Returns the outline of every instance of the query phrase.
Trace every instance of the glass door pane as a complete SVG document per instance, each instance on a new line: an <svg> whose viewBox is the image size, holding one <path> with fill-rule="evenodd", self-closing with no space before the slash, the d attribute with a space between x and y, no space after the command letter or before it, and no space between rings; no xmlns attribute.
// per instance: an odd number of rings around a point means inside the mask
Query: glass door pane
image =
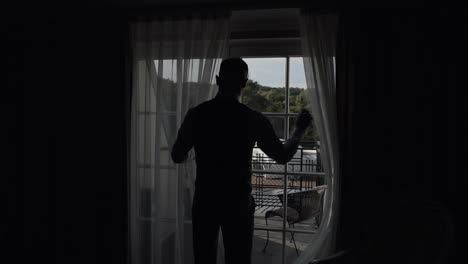
<svg viewBox="0 0 468 264"><path fill-rule="evenodd" d="M302 140L302 141L307 142L307 145L314 145L316 144L311 144L309 143L321 141L320 140L317 129L313 120L311 125L307 130ZM293 133L294 129L295 131L296 125L297 115L289 117L289 134Z"/></svg>
<svg viewBox="0 0 468 264"><path fill-rule="evenodd" d="M241 95L241 102L253 109L261 112L284 113L285 111L285 95L286 73L286 58L243 58L249 67L249 80Z"/></svg>
<svg viewBox="0 0 468 264"><path fill-rule="evenodd" d="M305 77L304 66L302 57L290 57L289 85L289 113L299 113L302 109L306 109L310 110L310 104L309 99L307 93L307 86Z"/></svg>

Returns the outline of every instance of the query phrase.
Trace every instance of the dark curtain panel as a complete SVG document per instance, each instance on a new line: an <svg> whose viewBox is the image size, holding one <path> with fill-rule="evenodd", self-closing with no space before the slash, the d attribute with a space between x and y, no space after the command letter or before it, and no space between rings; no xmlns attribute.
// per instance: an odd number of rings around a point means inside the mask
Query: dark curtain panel
<svg viewBox="0 0 468 264"><path fill-rule="evenodd" d="M341 177L342 195L338 245L340 249L355 248L364 250L359 259L371 263L433 263L440 251L453 263L458 239L466 229L460 218L466 180L459 176L467 174L462 157L466 150L466 106L466 98L462 94L462 87L466 87L465 73L462 68L466 61L466 37L467 31L464 12L455 10L375 10L362 10L345 10L341 16L337 56L337 100L342 173Z"/></svg>
<svg viewBox="0 0 468 264"><path fill-rule="evenodd" d="M1 258L3 263L127 263L127 171L126 120L129 102L125 61L126 50L125 41L128 35L126 18L116 15L111 15L111 11L60 9L7 9L3 18L2 44L8 46L2 50L2 57L7 73L2 82L2 90L6 91L7 111L1 113L9 118L2 118L2 130L7 130L7 148L9 159L8 173L1 174L7 185L2 185L6 194L2 217L9 223L2 225L2 239L9 246Z"/></svg>

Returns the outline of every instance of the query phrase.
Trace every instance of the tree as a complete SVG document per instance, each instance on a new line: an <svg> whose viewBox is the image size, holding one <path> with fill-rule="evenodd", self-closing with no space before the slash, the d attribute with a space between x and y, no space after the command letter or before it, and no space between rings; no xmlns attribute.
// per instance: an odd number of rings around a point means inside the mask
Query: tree
<svg viewBox="0 0 468 264"><path fill-rule="evenodd" d="M285 87L276 88L261 85L255 81L251 81L249 80L242 92L241 97L241 102L251 108L260 112L267 112L282 113L285 109ZM289 110L293 113L298 113L303 109L310 109L310 104L306 94L306 90L302 88L297 88L293 87L289 89L289 103L290 101ZM304 139L308 141L319 141L319 136L314 125L312 129L308 129ZM291 118L290 125L291 131L295 126L295 118Z"/></svg>
<svg viewBox="0 0 468 264"><path fill-rule="evenodd" d="M249 80L246 85L246 86L242 91L241 98L241 102L253 109L264 113L267 108L268 103L267 98L266 98L259 93L261 86L257 82Z"/></svg>

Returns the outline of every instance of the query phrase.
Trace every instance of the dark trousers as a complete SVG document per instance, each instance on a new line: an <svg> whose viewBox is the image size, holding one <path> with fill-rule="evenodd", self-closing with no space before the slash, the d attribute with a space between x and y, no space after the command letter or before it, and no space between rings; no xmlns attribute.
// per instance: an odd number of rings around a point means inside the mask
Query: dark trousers
<svg viewBox="0 0 468 264"><path fill-rule="evenodd" d="M255 202L251 195L229 200L222 197L216 197L204 198L196 193L194 199L192 209L193 241L195 264L216 264L217 256L219 230L221 229L223 237L226 264L251 264L251 258L254 220Z"/></svg>

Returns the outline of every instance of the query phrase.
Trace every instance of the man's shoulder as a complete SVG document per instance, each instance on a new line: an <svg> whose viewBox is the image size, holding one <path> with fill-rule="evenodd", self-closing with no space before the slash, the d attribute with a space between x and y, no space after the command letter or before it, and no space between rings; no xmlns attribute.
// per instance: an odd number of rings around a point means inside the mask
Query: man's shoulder
<svg viewBox="0 0 468 264"><path fill-rule="evenodd" d="M202 102L197 105L190 108L189 111L193 113L197 113L202 112L208 110L213 107L213 103L212 100L210 100Z"/></svg>
<svg viewBox="0 0 468 264"><path fill-rule="evenodd" d="M217 107L214 101L212 100L209 100L202 102L188 109L187 115L188 115L193 119L203 119L208 117L211 116L211 113L217 112Z"/></svg>
<svg viewBox="0 0 468 264"><path fill-rule="evenodd" d="M202 110L204 108L206 108L209 104L210 106L210 104L212 100L208 100L194 105L192 105L189 107L189 111L193 111L191 112Z"/></svg>
<svg viewBox="0 0 468 264"><path fill-rule="evenodd" d="M248 116L254 120L263 120L267 119L262 113L251 108L244 104L238 102L232 105L232 107L227 107L221 103L213 99L201 103L189 109L192 114L201 114L207 112L225 111L227 109L233 110L238 113L241 112L243 116Z"/></svg>
<svg viewBox="0 0 468 264"><path fill-rule="evenodd" d="M239 106L242 110L250 115L255 116L262 115L261 113L251 108L244 104L240 103L239 102Z"/></svg>
<svg viewBox="0 0 468 264"><path fill-rule="evenodd" d="M244 105L248 110L250 114L254 120L262 120L267 119L265 115L262 113L256 110L252 109L247 106Z"/></svg>

